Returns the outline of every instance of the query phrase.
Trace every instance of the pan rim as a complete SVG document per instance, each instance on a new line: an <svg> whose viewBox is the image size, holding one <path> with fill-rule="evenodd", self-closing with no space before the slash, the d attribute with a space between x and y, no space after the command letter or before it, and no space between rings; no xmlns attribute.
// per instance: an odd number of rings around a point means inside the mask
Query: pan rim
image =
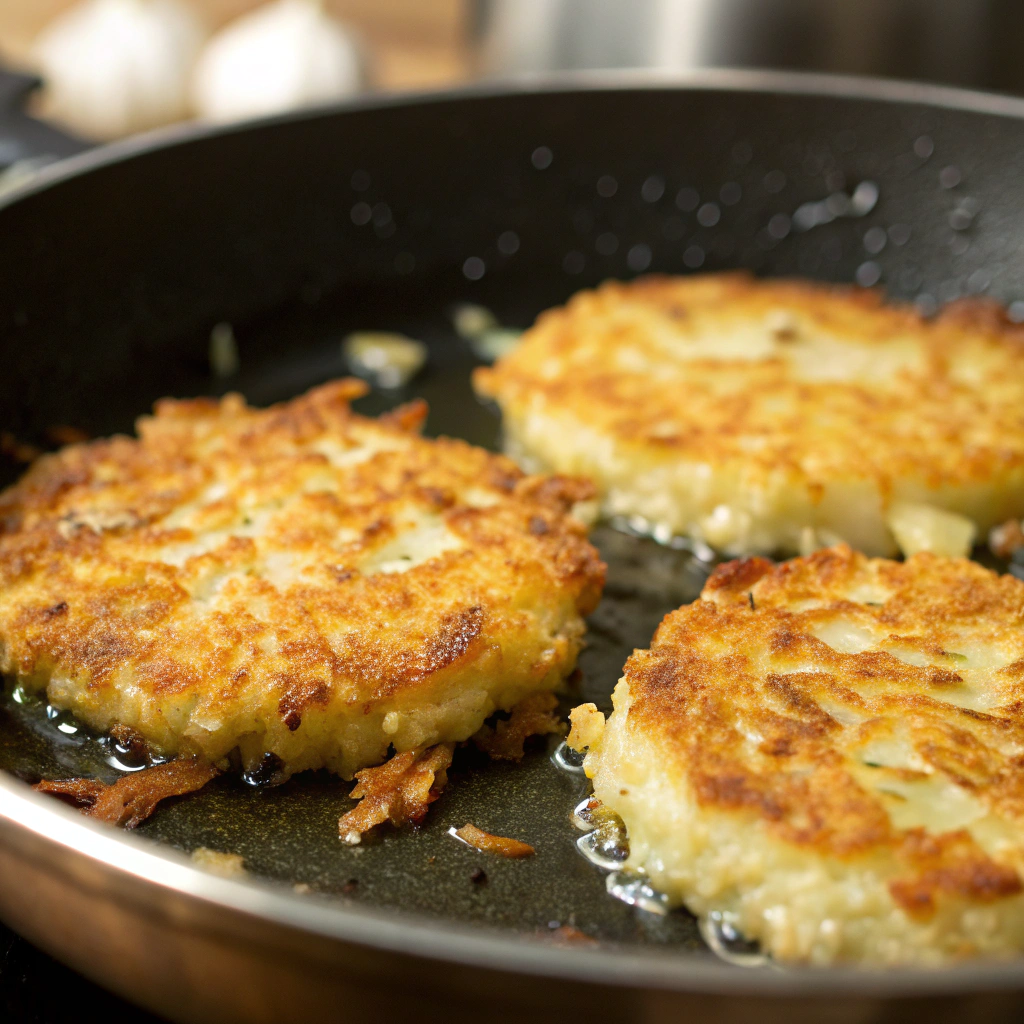
<svg viewBox="0 0 1024 1024"><path fill-rule="evenodd" d="M557 947L484 928L386 909L313 902L273 883L256 879L242 881L216 876L196 866L181 852L83 818L79 813L35 792L18 780L0 772L0 846L33 846L52 872L61 874L71 884L80 884L83 865L119 884L122 905L147 914L162 913L170 922L166 899L186 900L203 928L252 942L252 921L289 931L294 936L359 946L440 963L453 963L511 975L523 975L624 989L647 989L731 996L900 998L1014 990L1024 987L1024 961L971 963L938 969L914 968L801 967L751 971L736 968L710 956L697 958L674 951Z"/></svg>
<svg viewBox="0 0 1024 1024"><path fill-rule="evenodd" d="M443 921L394 909L313 902L269 881L222 879L194 864L180 852L84 818L79 813L33 792L24 782L0 772L0 847L26 850L71 885L81 885L83 870L119 887L121 907L182 923L181 907L169 909L167 901L184 901L193 924L251 943L253 922L290 932L293 936L359 946L436 962L488 970L503 974L537 977L617 988L650 989L720 995L786 997L854 996L880 998L1012 990L1024 987L1024 962L959 964L941 969L824 967L745 971L720 962L712 956L695 957L670 950L612 947L573 949L471 925Z"/></svg>
<svg viewBox="0 0 1024 1024"><path fill-rule="evenodd" d="M217 914L213 926L246 938L244 923L253 919L315 939L353 944L423 959L489 969L500 972L624 988L641 988L720 995L779 997L909 997L1024 988L1024 962L958 964L940 971L923 969L801 968L762 972L742 971L713 959L657 950L560 948L468 925L377 908L315 904L266 882L220 879L198 868L179 852L101 826L35 793L19 781L0 772L0 846L32 846L71 882L76 864L88 863L115 882L131 882L131 901L154 906L160 896L188 901L196 909ZM31 181L0 198L0 210L70 179L113 164L207 138L329 118L356 111L450 104L499 97L602 92L711 91L829 97L935 107L1024 120L1024 99L944 86L849 76L711 68L687 73L611 71L532 75L444 91L378 95L230 125L183 124L99 147L48 165Z"/></svg>
<svg viewBox="0 0 1024 1024"><path fill-rule="evenodd" d="M682 72L647 69L580 70L552 73L527 73L440 90L417 90L369 94L334 103L313 105L297 110L226 124L189 121L144 132L126 139L105 143L43 166L29 180L0 195L0 211L64 181L101 168L191 142L341 116L350 113L408 107L439 106L513 96L535 96L623 92L727 92L861 100L977 113L1024 120L1024 97L916 81L854 75L739 68L708 68Z"/></svg>

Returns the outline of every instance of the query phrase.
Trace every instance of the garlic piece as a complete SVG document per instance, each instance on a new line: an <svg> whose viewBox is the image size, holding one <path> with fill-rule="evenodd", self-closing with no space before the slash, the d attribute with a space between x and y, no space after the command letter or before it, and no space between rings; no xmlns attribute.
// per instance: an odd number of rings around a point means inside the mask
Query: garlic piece
<svg viewBox="0 0 1024 1024"><path fill-rule="evenodd" d="M345 337L341 347L352 373L369 381L379 387L394 388L405 386L415 377L426 363L428 352L427 346L421 342L396 333L380 332L358 332Z"/></svg>
<svg viewBox="0 0 1024 1024"><path fill-rule="evenodd" d="M461 303L452 310L452 322L457 334L469 343L475 355L482 361L491 364L511 352L518 344L522 336L521 330L501 326L492 312L485 307L470 303Z"/></svg>
<svg viewBox="0 0 1024 1024"><path fill-rule="evenodd" d="M472 342L488 331L501 327L493 313L485 307L470 303L460 303L452 310L452 322L457 334L466 341Z"/></svg>
<svg viewBox="0 0 1024 1024"><path fill-rule="evenodd" d="M237 342L232 325L223 321L215 325L211 332L209 343L209 361L211 372L215 377L227 377L238 373L240 362Z"/></svg>
<svg viewBox="0 0 1024 1024"><path fill-rule="evenodd" d="M348 96L359 90L362 76L358 51L346 28L330 17L316 0L277 0L233 21L211 39L204 50L195 71L193 87L194 105L200 117L212 121L230 121L270 114Z"/></svg>
<svg viewBox="0 0 1024 1024"><path fill-rule="evenodd" d="M176 0L86 0L53 21L38 38L35 48L36 61L45 82L49 115L88 137L108 139L164 125L187 117L190 76L204 38L203 28L191 11Z"/></svg>

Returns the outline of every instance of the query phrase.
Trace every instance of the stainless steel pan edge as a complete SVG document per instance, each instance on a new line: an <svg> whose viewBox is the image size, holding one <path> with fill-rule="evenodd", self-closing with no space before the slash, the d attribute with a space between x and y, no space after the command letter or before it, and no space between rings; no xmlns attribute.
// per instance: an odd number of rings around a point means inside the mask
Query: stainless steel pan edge
<svg viewBox="0 0 1024 1024"><path fill-rule="evenodd" d="M448 997L455 982L470 1016L489 1006L497 993L511 1010L526 978L533 979L529 1003L536 1001L537 988L551 989L549 1001L578 1010L583 1004L606 1008L655 999L658 990L730 997L881 998L1019 989L1022 981L1019 963L968 965L938 972L823 969L761 972L740 971L709 958L696 960L658 952L562 948L398 914L339 906L262 883L221 879L195 867L181 854L84 819L78 813L40 797L16 779L0 776L0 918L92 979L134 999L143 991L152 1010L183 1019L206 1019L213 987L229 974L236 998L208 1019L291 1020L290 1008L304 1007L300 1016L307 1021L310 1001L326 1007L343 993L348 1000L363 994L379 1012L382 991L404 1001L442 988Z"/></svg>
<svg viewBox="0 0 1024 1024"><path fill-rule="evenodd" d="M1016 963L961 966L940 972L835 970L742 972L716 962L642 951L566 949L394 914L332 905L261 884L226 881L201 872L175 852L106 829L36 795L16 780L0 777L0 917L63 960L104 985L180 1020L307 1020L314 1005L326 1015L344 1005L353 1018L411 1006L434 993L458 991L462 1001L445 1012L450 1021L487 1014L504 1020L494 1003L498 996L512 1019L542 991L553 1009L590 1009L597 1018L619 1018L629 1008L656 1020L669 1009L671 992L743 1001L754 996L775 996L779 1010L793 998L832 1000L845 995L860 1000L1022 989L1024 969ZM557 92L572 88L708 88L834 95L920 103L1024 119L1024 101L951 89L820 76L721 71L686 75L602 73L519 81L513 91ZM107 147L56 164L1 205L97 167L208 134L211 129L186 127ZM458 93L361 101L364 108L502 94L509 89L484 87ZM877 1019L867 1003L854 1001L841 1019ZM770 1020L775 1012L759 1009L759 1016ZM225 977L233 999L225 999Z"/></svg>

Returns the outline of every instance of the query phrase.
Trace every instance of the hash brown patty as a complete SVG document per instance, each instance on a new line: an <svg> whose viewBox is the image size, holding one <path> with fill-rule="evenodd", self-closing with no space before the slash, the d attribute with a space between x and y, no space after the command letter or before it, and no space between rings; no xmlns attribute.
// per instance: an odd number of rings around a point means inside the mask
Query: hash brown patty
<svg viewBox="0 0 1024 1024"><path fill-rule="evenodd" d="M237 394L216 400L162 401L138 423L138 438L118 437L69 447L38 460L21 481L0 496L0 669L99 730L127 725L164 753L194 754L218 763L237 748L247 769L276 754L284 774L324 766L346 777L388 753L466 739L496 710L508 710L530 694L554 689L574 665L584 631L583 617L599 600L605 569L570 508L591 495L589 483L564 478L526 476L509 461L454 439L425 440L418 435L427 407L416 402L376 421L353 414L348 403L366 389L357 381L337 381L267 410L250 409Z"/></svg>
<svg viewBox="0 0 1024 1024"><path fill-rule="evenodd" d="M544 313L515 349L494 367L476 371L474 386L501 406L509 453L531 468L584 475L598 484L606 516L633 517L663 542L673 535L686 535L729 554L808 553L843 540L868 554L889 555L923 549L960 554L995 523L1024 514L1024 333L996 304L973 299L952 304L931 322L911 308L886 305L877 292L792 281L761 281L736 273L682 277L651 277L580 292L563 307Z"/></svg>
<svg viewBox="0 0 1024 1024"><path fill-rule="evenodd" d="M723 565L710 577L701 599L666 616L649 649L634 652L614 693L614 710L606 721L592 704L573 709L571 746L590 749L584 763L598 799L623 819L629 835L629 866L702 918L720 919L782 961L933 964L969 955L1001 956L1024 950L1024 583L967 561L920 553L905 562L868 559L842 545L778 565L756 557Z"/></svg>

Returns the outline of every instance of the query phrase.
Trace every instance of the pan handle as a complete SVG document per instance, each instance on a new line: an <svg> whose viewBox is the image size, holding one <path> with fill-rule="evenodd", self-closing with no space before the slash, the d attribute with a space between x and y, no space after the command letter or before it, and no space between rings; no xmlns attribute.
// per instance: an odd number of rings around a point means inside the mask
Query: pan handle
<svg viewBox="0 0 1024 1024"><path fill-rule="evenodd" d="M36 76L0 68L0 174L23 166L26 171L80 152L91 147L91 143L28 115L24 108L31 95L43 82Z"/></svg>

